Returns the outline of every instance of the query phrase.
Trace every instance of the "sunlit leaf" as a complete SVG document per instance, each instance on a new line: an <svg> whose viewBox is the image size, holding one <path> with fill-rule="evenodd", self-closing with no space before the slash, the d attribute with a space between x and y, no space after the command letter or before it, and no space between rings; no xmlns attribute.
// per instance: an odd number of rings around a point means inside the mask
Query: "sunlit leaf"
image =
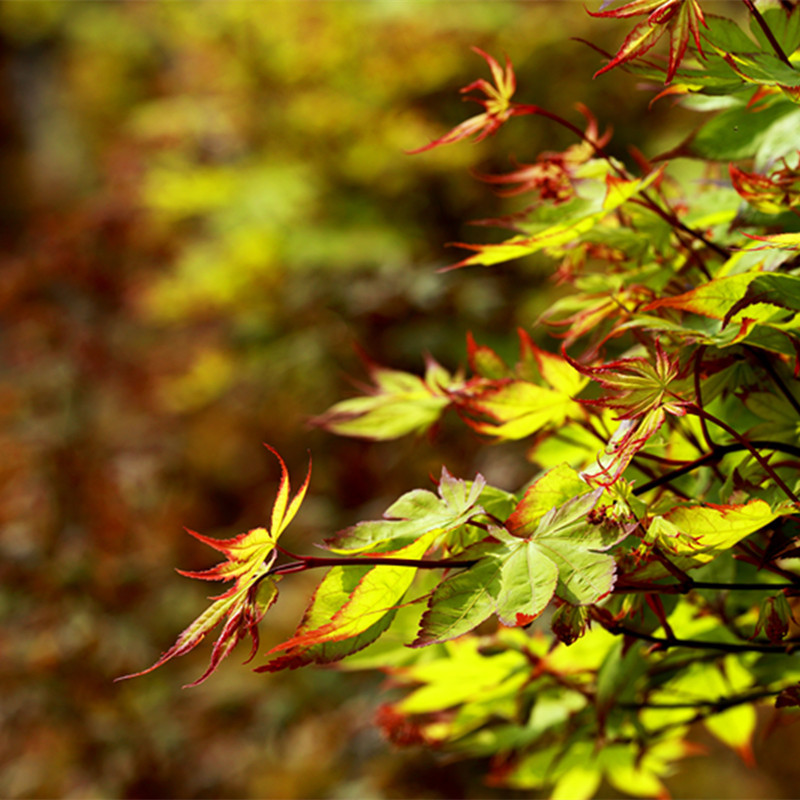
<svg viewBox="0 0 800 800"><path fill-rule="evenodd" d="M390 440L412 433L424 432L436 423L450 402L446 391L462 384L459 376L451 376L433 359L429 358L425 378L408 373L368 364L374 386L367 389L368 394L338 402L322 415L314 419L313 423L331 432L341 435L378 440Z"/></svg>
<svg viewBox="0 0 800 800"><path fill-rule="evenodd" d="M190 531L191 535L226 555L229 559L208 570L200 572L182 572L185 576L207 580L235 580L234 585L224 593L179 636L175 644L161 655L157 662L147 669L122 677L129 678L148 673L175 657L184 655L198 645L208 633L225 620L225 624L214 646L209 667L201 677L190 685L194 686L204 681L243 638L249 635L252 641L251 660L255 655L259 644L258 625L266 612L277 598L276 580L268 575L275 560L277 540L296 514L308 488L311 472L310 464L304 483L289 503L290 486L287 468L280 455L270 445L265 445L278 459L281 470L281 479L273 508L271 529L257 528L228 540L218 540Z"/></svg>

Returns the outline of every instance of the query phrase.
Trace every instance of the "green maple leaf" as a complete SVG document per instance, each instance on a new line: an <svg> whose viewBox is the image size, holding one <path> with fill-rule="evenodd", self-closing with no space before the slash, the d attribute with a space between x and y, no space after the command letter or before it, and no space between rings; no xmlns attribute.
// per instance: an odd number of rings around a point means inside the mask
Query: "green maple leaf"
<svg viewBox="0 0 800 800"><path fill-rule="evenodd" d="M428 358L424 377L397 370L389 369L367 361L367 367L374 385L367 388L364 396L347 399L337 403L311 422L335 434L380 441L396 439L408 434L424 432L436 423L450 404L447 391L460 385L462 379L457 375L451 375L432 358Z"/></svg>
<svg viewBox="0 0 800 800"><path fill-rule="evenodd" d="M533 226L536 230L514 236L499 244L474 244L455 242L456 246L476 253L446 268L453 269L471 265L491 266L516 259L541 251L556 257L562 256L587 234L592 231L615 211L661 178L665 169L661 167L642 178L630 179L618 177L607 171L604 178L605 192L586 199L578 198L559 207L560 212L556 221ZM603 170L611 170L610 165L602 164Z"/></svg>
<svg viewBox="0 0 800 800"><path fill-rule="evenodd" d="M479 474L471 483L455 478L443 468L438 495L425 490L414 490L403 495L385 512L384 519L361 523L345 531L329 545L334 552L355 556L356 563L331 568L318 588L295 635L270 651L284 653L257 671L276 671L312 663L330 663L358 651L374 641L388 628L413 581L417 570L413 565L372 564L358 565L357 554L395 559L419 559L438 543L461 552L459 558L463 557L464 526L475 517L486 517L486 512L478 502L486 488L484 479ZM501 501L494 492L487 492L494 505Z"/></svg>
<svg viewBox="0 0 800 800"><path fill-rule="evenodd" d="M572 399L589 382L565 358L538 348L525 331L519 328L520 358L514 370L505 365L498 355L488 347L476 345L472 336L468 336L468 352L471 369L479 376L465 383L462 387L451 392L451 397L457 410L474 430L505 440L524 438L544 428L562 427L570 418L583 418L584 413L580 405Z"/></svg>
<svg viewBox="0 0 800 800"><path fill-rule="evenodd" d="M486 487L485 479L479 473L471 484L454 477L443 467L437 494L428 490L418 489L405 493L384 512L383 519L363 522L345 530L325 543L335 553L348 554L383 552L386 548L394 550L432 531L443 534L461 529L470 519L485 513L479 501Z"/></svg>
<svg viewBox="0 0 800 800"><path fill-rule="evenodd" d="M415 646L448 640L470 631L494 613L503 624L511 626L527 624L541 614L555 594L576 606L594 603L613 589L616 568L614 558L603 552L624 537L624 530L593 525L586 517L603 495L603 488L591 490L570 467L563 465L547 473L530 487L503 529L491 528L492 540L474 546L479 558L473 567L447 578L432 594Z"/></svg>
<svg viewBox="0 0 800 800"><path fill-rule="evenodd" d="M613 484L620 476L635 455L661 427L667 415L684 416L693 396L693 389L679 363L678 356L669 357L657 339L654 358L635 357L624 358L595 367L584 365L567 357L568 361L580 372L594 379L609 395L597 400L583 400L585 405L616 409L621 423L598 461L598 466L594 471L583 473L593 482L606 486Z"/></svg>
<svg viewBox="0 0 800 800"><path fill-rule="evenodd" d="M661 516L653 517L648 530L648 543L657 544L675 566L684 571L694 569L710 562L740 541L787 513L792 513L790 508L784 504L773 510L768 503L757 498L744 504L734 505L677 505ZM625 576L638 580L653 580L670 574L660 561L653 561L637 568Z"/></svg>
<svg viewBox="0 0 800 800"><path fill-rule="evenodd" d="M251 636L252 646L248 662L255 656L259 645L258 624L277 597L276 579L268 574L276 558L276 544L279 537L296 514L303 500L310 480L311 464L304 482L290 503L290 485L286 465L278 453L268 445L264 445L279 459L281 475L278 491L272 511L270 528L257 528L227 540L214 539L189 530L193 537L227 555L227 560L207 570L198 572L177 570L184 576L211 581L234 581L233 586L223 594L213 598L215 602L182 632L173 646L162 654L155 664L139 672L123 676L117 680L135 677L149 673L173 658L185 654L196 647L208 633L225 620L225 624L213 648L209 666L200 678L188 685L195 686L207 679L222 661L245 636Z"/></svg>

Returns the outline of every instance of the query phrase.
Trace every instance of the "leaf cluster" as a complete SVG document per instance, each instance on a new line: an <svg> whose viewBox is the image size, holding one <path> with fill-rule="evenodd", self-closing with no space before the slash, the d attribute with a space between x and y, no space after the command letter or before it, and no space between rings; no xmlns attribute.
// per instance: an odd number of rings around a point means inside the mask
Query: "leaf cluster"
<svg viewBox="0 0 800 800"><path fill-rule="evenodd" d="M367 362L371 383L362 396L340 401L315 421L333 433L381 441L432 431L449 410L489 445L524 440L531 479L513 492L442 471L435 490L413 489L389 507L382 519L360 523L326 541L330 557L294 555L276 540L298 508L309 478L289 506L285 466L271 525L226 542L197 537L228 554L229 562L194 577L235 582L154 666L184 653L226 617L205 678L245 634L253 637L283 575L327 567L295 636L271 649L261 672L343 661L346 668L383 668L410 691L379 714L388 736L493 759L492 781L516 788L553 788L554 797L591 797L603 781L636 796L662 796L675 761L692 753L689 729L698 722L749 760L758 703L789 713L799 706L795 599L800 593L799 547L800 315L800 136L800 10L791 6L761 10L747 0L749 27L710 12L700 0L636 0L595 14L619 20L642 16L598 75L619 68L665 84L664 93L705 117L670 153L637 155L634 169L606 151L610 135L583 106L585 129L554 111L511 100L517 88L512 66L482 52L495 84L479 78L462 91L481 91L483 111L419 150L487 137L513 118L525 116L569 130L577 142L561 153L544 153L508 174L483 178L530 200L523 210L492 222L512 234L500 243L458 245L473 253L451 267L494 267L538 253L551 260L554 278L569 290L540 318L518 333L520 358L513 365L468 333L465 369L447 369L429 357L422 377ZM699 162L703 177L690 183L681 167L688 158ZM652 53L663 37L670 41L666 60Z"/></svg>

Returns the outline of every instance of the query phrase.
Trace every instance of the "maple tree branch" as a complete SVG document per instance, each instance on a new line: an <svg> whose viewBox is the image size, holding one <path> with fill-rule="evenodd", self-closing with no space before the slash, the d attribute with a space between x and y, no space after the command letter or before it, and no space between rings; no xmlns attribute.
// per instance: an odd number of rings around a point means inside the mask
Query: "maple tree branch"
<svg viewBox="0 0 800 800"><path fill-rule="evenodd" d="M782 61L791 68L795 68L778 42L770 28L752 0L743 0L744 5L746 6L756 21L778 57Z"/></svg>
<svg viewBox="0 0 800 800"><path fill-rule="evenodd" d="M672 227L692 236L724 259L728 259L731 253L724 247L708 239L705 235L682 222L672 210L665 210L643 190L638 193L645 199L642 201L632 200L654 212ZM711 276L703 263L698 265L710 281ZM680 242L685 246L685 242Z"/></svg>
<svg viewBox="0 0 800 800"><path fill-rule="evenodd" d="M779 566L772 561L768 560L764 550L760 548L751 540L742 539L733 546L740 551L739 559L754 566L758 569L766 569L773 573L794 582L798 578L797 574Z"/></svg>
<svg viewBox="0 0 800 800"><path fill-rule="evenodd" d="M779 476L768 462L750 442L724 421L706 411L698 406L687 406L687 412L703 417L714 424L720 427L727 433L743 444L746 450L748 450L767 473L788 497L791 501L800 506L800 499L796 495Z"/></svg>
<svg viewBox="0 0 800 800"><path fill-rule="evenodd" d="M671 467L680 468L692 462L685 459L674 459L640 451L636 454L636 458L657 462L657 463L666 467Z"/></svg>
<svg viewBox="0 0 800 800"><path fill-rule="evenodd" d="M796 412L800 415L800 403L779 375L772 364L763 352L758 348L749 345L745 345L745 349L753 355L768 374L778 388L792 406Z"/></svg>
<svg viewBox="0 0 800 800"><path fill-rule="evenodd" d="M755 440L747 443L743 441L720 445L714 445L713 449L692 461L676 467L663 475L633 489L633 494L637 496L672 481L701 467L712 464L720 460L727 454L746 450L754 454L754 450L760 449L777 451L800 457L800 447L786 443L767 440ZM780 485L783 483L779 479L775 481ZM784 491L790 491L783 484ZM710 421L716 422L716 417ZM791 493L790 498L795 499Z"/></svg>
<svg viewBox="0 0 800 800"><path fill-rule="evenodd" d="M409 559L378 556L362 556L324 557L295 555L291 555L298 560L274 567L266 574L274 576L289 574L305 571L309 569L342 566L395 566L428 569L466 568L476 565L478 559L462 560L445 559L433 560Z"/></svg>
<svg viewBox="0 0 800 800"><path fill-rule="evenodd" d="M674 584L659 584L630 582L626 583L623 575L612 591L617 594L651 593L656 594L679 594L683 595L695 590L730 591L770 591L795 590L800 586L800 576L796 576L796 580L783 583L733 583L698 581L691 579Z"/></svg>
<svg viewBox="0 0 800 800"><path fill-rule="evenodd" d="M792 654L800 647L800 643L794 642L781 645L764 644L756 642L744 644L694 639L686 639L678 637L661 637L633 629L620 623L613 623L604 625L609 632L616 635L623 635L649 642L658 645L663 649L674 647L714 650L730 653L742 653L746 652Z"/></svg>
<svg viewBox="0 0 800 800"><path fill-rule="evenodd" d="M731 697L712 700L699 700L691 702L653 702L649 701L631 702L622 702L617 705L621 708L632 710L638 710L643 708L656 709L688 709L708 707L711 713L719 713L734 706L778 695L781 690L762 690L764 691L745 693Z"/></svg>
<svg viewBox="0 0 800 800"><path fill-rule="evenodd" d="M623 737L613 740L618 744L649 742L667 732L674 729L690 726L737 706L776 696L780 694L782 690L762 690L764 691L745 693L727 698L720 698L715 701L707 701L699 700L693 703L686 703L664 704L643 702L635 703L620 703L619 707L631 710L637 710L644 708L702 709L688 719L671 722L657 728L644 730L636 737Z"/></svg>

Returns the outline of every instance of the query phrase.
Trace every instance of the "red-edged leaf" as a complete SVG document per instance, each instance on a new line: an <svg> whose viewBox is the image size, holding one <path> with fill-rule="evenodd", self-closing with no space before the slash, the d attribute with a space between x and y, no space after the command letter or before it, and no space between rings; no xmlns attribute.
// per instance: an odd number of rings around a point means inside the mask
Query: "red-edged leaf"
<svg viewBox="0 0 800 800"><path fill-rule="evenodd" d="M439 419L449 405L448 390L461 384L463 376L450 374L430 356L426 360L426 371L424 377L401 371L387 368L367 361L367 367L374 386L365 387L365 395L340 401L310 422L336 434L374 440L386 441L413 433L421 433L431 428Z"/></svg>
<svg viewBox="0 0 800 800"><path fill-rule="evenodd" d="M245 636L251 636L252 646L248 661L254 657L259 643L257 626L268 609L277 599L276 578L270 576L269 572L276 558L275 550L277 539L295 515L304 497L310 481L311 463L305 480L293 499L289 502L290 488L288 474L284 461L272 447L265 445L278 459L281 470L280 482L272 513L272 529L257 528L235 537L223 540L211 538L187 529L189 533L200 541L227 555L228 560L204 571L179 571L183 575L204 580L233 580L234 584L224 593L214 598L215 602L182 632L173 646L169 649L150 667L139 672L123 676L119 680L147 674L173 658L187 653L199 644L207 634L225 620L225 624L213 647L209 666L200 678L188 686L194 686L204 681Z"/></svg>
<svg viewBox="0 0 800 800"><path fill-rule="evenodd" d="M631 30L616 54L607 65L595 73L595 77L615 67L638 59L646 53L668 32L670 39L668 65L666 75L666 83L670 83L692 39L699 53L703 53L700 39L699 26L706 23L698 0L635 0L618 8L599 12L589 12L592 16L622 18L647 15L646 19L639 23Z"/></svg>
<svg viewBox="0 0 800 800"><path fill-rule="evenodd" d="M309 662L324 663L341 658L371 643L387 628L398 606L413 580L417 569L407 566L333 567L321 583L297 632L289 639L273 648L270 653L285 651L285 655L256 671L276 671L287 667L292 668ZM397 558L420 558L439 534L435 529L400 550L382 552L381 555ZM330 647L336 643L345 643L340 646Z"/></svg>
<svg viewBox="0 0 800 800"><path fill-rule="evenodd" d="M475 90L482 92L486 98L468 96L464 99L476 102L484 107L485 111L461 123L443 136L424 146L407 152L411 154L417 154L445 144L450 144L474 136L474 141L478 142L493 134L512 116L535 113L539 110L535 106L521 105L510 101L516 89L516 79L510 61L507 57L505 71L494 58L478 48L471 48L486 60L490 68L495 86L483 79L478 80L461 89L463 95Z"/></svg>

